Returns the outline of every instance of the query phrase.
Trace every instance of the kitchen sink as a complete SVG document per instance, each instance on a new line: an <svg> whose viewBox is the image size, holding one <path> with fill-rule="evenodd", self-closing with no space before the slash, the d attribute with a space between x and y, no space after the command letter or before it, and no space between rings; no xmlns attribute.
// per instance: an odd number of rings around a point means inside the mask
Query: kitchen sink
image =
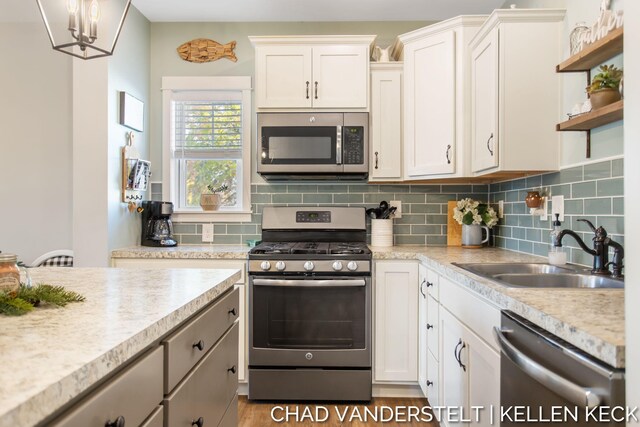
<svg viewBox="0 0 640 427"><path fill-rule="evenodd" d="M624 288L624 281L606 276L592 275L587 273L588 269L568 264L563 266L559 266L541 263L474 263L462 264L454 263L459 267L486 278L494 280L503 285L509 287L548 288Z"/></svg>

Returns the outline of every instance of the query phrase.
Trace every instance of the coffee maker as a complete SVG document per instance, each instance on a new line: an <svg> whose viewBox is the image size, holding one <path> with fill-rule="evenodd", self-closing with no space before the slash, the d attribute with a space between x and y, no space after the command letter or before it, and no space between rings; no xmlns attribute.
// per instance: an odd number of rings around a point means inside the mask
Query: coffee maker
<svg viewBox="0 0 640 427"><path fill-rule="evenodd" d="M162 247L169 247L176 246L177 243L173 236L173 228L170 216L173 212L173 206L172 202L142 201L142 221L141 246Z"/></svg>

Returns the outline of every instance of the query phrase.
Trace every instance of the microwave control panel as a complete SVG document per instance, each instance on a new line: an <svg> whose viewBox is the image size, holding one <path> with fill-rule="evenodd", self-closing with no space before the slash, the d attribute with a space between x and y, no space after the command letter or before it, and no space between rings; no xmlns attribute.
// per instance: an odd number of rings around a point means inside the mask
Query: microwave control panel
<svg viewBox="0 0 640 427"><path fill-rule="evenodd" d="M343 164L364 164L364 128L361 126L343 126L343 136L342 140L343 148Z"/></svg>

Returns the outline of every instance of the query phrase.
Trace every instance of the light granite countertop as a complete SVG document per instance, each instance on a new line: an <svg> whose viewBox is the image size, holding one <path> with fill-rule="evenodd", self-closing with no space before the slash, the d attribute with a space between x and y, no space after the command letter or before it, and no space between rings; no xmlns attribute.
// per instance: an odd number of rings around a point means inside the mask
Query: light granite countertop
<svg viewBox="0 0 640 427"><path fill-rule="evenodd" d="M111 258L118 258L169 259L246 259L250 248L245 245L180 245L173 247L153 247L135 246L115 250L111 252Z"/></svg>
<svg viewBox="0 0 640 427"><path fill-rule="evenodd" d="M241 277L238 270L200 270L184 269L148 270L101 268L40 268L30 270L34 283L44 282L54 285L61 285L85 296L87 301L70 304L63 308L45 307L19 317L0 316L0 418L0 427L31 426L40 422L145 349L227 290Z"/></svg>
<svg viewBox="0 0 640 427"><path fill-rule="evenodd" d="M457 247L397 246L386 248L371 246L374 260L394 259L418 260L448 278L463 285L500 307L514 312L599 359L615 367L623 368L625 364L624 294L622 289L556 289L508 288L455 266L451 263L528 262L546 262L546 258L497 248L485 248L476 250ZM245 246L205 245L184 245L173 248L157 248L135 247L114 251L111 255L115 258L164 258L245 259L249 248Z"/></svg>

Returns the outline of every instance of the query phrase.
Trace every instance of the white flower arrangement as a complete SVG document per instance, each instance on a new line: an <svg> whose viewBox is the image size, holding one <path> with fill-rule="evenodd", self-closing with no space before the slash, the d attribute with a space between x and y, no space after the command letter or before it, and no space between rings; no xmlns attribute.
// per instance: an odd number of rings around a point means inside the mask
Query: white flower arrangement
<svg viewBox="0 0 640 427"><path fill-rule="evenodd" d="M466 198L457 202L457 204L454 210L453 218L460 224L471 225L479 225L483 224L490 228L491 228L499 222L495 210L486 204L474 200L470 198Z"/></svg>

